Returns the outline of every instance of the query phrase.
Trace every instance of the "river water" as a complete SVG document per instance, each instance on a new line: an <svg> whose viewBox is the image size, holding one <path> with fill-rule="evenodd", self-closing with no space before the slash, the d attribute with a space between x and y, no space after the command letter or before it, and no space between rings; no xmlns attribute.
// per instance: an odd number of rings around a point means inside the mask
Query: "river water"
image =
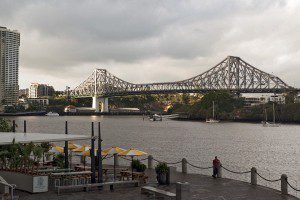
<svg viewBox="0 0 300 200"><path fill-rule="evenodd" d="M101 122L102 135L104 148L111 146L119 146L125 148L129 148L133 147L144 151L154 156L154 158L168 162L175 162L185 157L190 162L195 165L204 167L211 166L212 159L217 155L224 166L236 171L248 171L252 167L256 167L258 171L267 178L274 179L280 178L281 174L286 173L290 181L300 188L300 125L282 125L279 127L264 127L260 124L223 122L218 124L208 124L203 122L193 121L178 121L168 120L160 122L152 122L147 119L143 120L142 116L62 116L58 117L36 116L28 117L13 117L8 119L15 119L18 126L17 130L21 132L23 129L23 120L27 120L27 132L55 133L64 133L64 125L65 121L69 121L69 132L72 134L82 134L86 135L91 134L91 122ZM241 179L245 181L249 181L249 174L245 175L236 175L224 172L224 175L232 178ZM263 185L275 187L279 187L280 181L271 185L259 179L258 181ZM200 170L190 167L190 171L206 174L210 174L210 171ZM177 165L180 171L180 165Z"/></svg>

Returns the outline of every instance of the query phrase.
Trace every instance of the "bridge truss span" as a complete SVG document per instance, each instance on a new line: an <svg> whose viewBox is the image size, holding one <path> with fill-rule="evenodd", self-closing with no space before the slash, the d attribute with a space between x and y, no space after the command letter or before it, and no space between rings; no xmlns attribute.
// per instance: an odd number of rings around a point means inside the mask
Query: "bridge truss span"
<svg viewBox="0 0 300 200"><path fill-rule="evenodd" d="M98 96L105 97L120 96L138 94L152 94L175 93L202 93L212 91L225 90L238 93L280 93L293 90L295 90L280 79L280 78L260 70L247 63L238 57L228 56L228 57L209 70L192 78L175 82L152 83L146 84L136 84L125 81L115 76L104 69L96 69L91 76L90 76L83 82L73 90L72 89L71 95L77 97L87 97Z"/></svg>

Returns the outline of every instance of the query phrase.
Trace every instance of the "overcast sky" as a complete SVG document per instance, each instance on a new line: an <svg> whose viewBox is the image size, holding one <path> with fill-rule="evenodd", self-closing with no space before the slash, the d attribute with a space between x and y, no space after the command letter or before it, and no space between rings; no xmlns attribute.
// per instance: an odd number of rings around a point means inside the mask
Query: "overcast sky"
<svg viewBox="0 0 300 200"><path fill-rule="evenodd" d="M194 0L181 1L147 0L109 0L105 1L59 0L46 1L38 0L0 0L0 26L18 30L21 34L20 61L20 88L27 88L31 82L49 83L59 90L64 89L67 85L73 88L88 77L92 72L94 68L104 68L126 81L138 83L172 81L184 79L197 75L207 70L229 55L238 56L260 69L280 77L291 86L300 87L300 1L268 0L226 0Z"/></svg>

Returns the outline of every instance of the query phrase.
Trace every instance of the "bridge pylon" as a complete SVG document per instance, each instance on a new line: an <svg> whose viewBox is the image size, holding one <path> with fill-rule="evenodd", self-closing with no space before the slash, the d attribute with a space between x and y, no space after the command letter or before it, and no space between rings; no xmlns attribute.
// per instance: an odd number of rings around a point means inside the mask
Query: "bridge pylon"
<svg viewBox="0 0 300 200"><path fill-rule="evenodd" d="M101 97L93 96L92 99L92 108L95 109L95 112L109 112L108 105L109 105L108 100L108 98L106 97ZM99 106L99 105L101 102L101 110Z"/></svg>

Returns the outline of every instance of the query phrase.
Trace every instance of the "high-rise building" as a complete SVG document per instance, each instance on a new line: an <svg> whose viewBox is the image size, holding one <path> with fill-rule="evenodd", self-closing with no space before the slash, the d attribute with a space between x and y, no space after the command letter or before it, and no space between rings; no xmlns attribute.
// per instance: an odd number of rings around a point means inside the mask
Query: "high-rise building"
<svg viewBox="0 0 300 200"><path fill-rule="evenodd" d="M19 74L19 55L20 37L20 33L14 30L10 30L5 27L0 27L0 105L12 105L17 103L19 92L19 80L18 82Z"/></svg>
<svg viewBox="0 0 300 200"><path fill-rule="evenodd" d="M50 86L46 84L32 83L31 84L29 90L29 98L38 98L42 97L53 96L54 94L54 90L53 86Z"/></svg>

